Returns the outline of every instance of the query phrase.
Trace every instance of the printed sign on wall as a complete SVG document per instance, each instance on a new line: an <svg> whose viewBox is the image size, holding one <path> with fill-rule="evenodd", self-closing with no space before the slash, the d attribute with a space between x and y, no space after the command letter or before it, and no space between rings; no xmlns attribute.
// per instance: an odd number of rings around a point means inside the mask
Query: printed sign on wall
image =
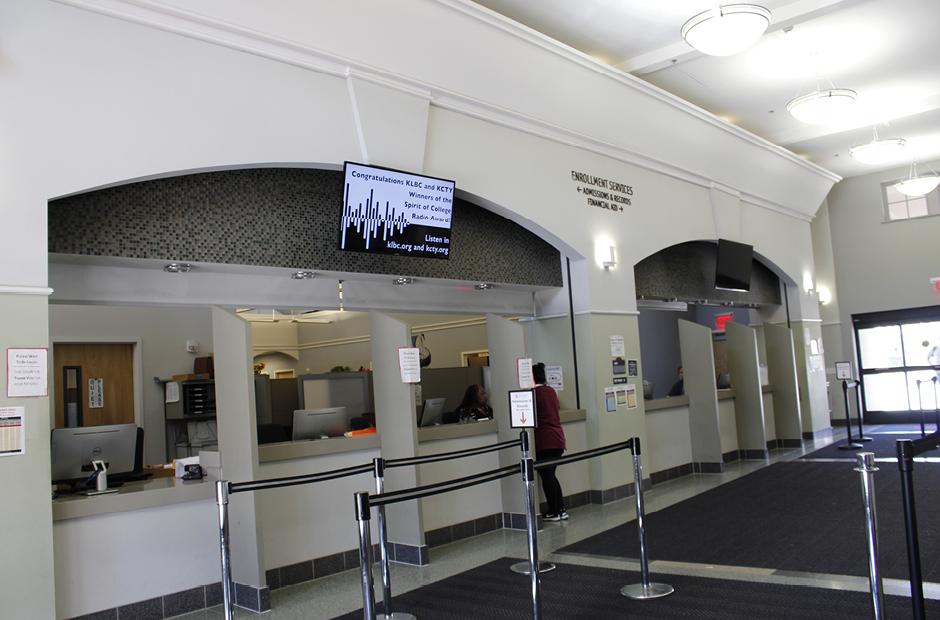
<svg viewBox="0 0 940 620"><path fill-rule="evenodd" d="M546 366L546 381L548 385L557 391L563 391L563 371L562 366L555 365L557 366Z"/></svg>
<svg viewBox="0 0 940 620"><path fill-rule="evenodd" d="M89 409L96 409L104 407L104 395L103 378L90 378L88 381L88 405Z"/></svg>
<svg viewBox="0 0 940 620"><path fill-rule="evenodd" d="M418 348L402 347L398 349L399 363L401 375L401 379L403 383L417 383L421 381L420 370L420 351Z"/></svg>
<svg viewBox="0 0 940 620"><path fill-rule="evenodd" d="M25 453L25 425L24 407L0 407L0 456L6 456L21 455Z"/></svg>
<svg viewBox="0 0 940 620"><path fill-rule="evenodd" d="M7 398L32 397L44 397L48 395L47 372L47 362L48 350L44 348L12 348L7 350Z"/></svg>

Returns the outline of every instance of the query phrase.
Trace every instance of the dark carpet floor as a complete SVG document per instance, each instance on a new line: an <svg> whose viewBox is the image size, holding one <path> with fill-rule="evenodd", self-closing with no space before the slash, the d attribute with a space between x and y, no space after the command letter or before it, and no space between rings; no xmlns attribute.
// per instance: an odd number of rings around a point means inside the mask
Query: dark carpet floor
<svg viewBox="0 0 940 620"><path fill-rule="evenodd" d="M866 576L868 571L859 475L850 463L821 463L806 461L774 464L662 510L647 514L648 551L651 559L769 568L794 571ZM885 577L906 578L908 573L898 470L895 464L887 463L875 474L882 570ZM924 575L927 580L940 582L940 465L923 463L916 466L914 476ZM635 521L630 522L562 548L560 552L635 558L639 556Z"/></svg>
<svg viewBox="0 0 940 620"><path fill-rule="evenodd" d="M619 590L623 585L640 581L637 573L559 563L557 570L542 575L541 588L542 615L547 620L596 620L604 618L628 618L632 620L670 619L719 620L852 620L871 617L867 593L669 575L662 579L675 587L677 592L666 598L644 601L634 601L620 596ZM504 558L396 597L394 611L410 612L422 620L525 620L531 618L531 598L528 577L510 572L509 567L515 560ZM886 598L886 616L893 620L911 617L909 599L891 596ZM940 615L940 601L927 601L927 611L930 616ZM343 620L362 619L362 610L339 617Z"/></svg>
<svg viewBox="0 0 940 620"><path fill-rule="evenodd" d="M838 448L847 444L846 440L842 439L831 445L801 457L805 459L837 459L856 460L855 454L862 452L874 452L877 458L891 458L896 457L896 441L900 439L909 439L916 440L922 438L918 427L915 431L914 427L904 426L894 430L902 429L908 431L903 434L865 431L865 435L872 438L872 442L862 442L862 448L858 450L842 450ZM932 457L940 457L940 449L935 449L924 453L919 456ZM936 430L936 425L928 424L925 431L930 434ZM853 437L857 436L858 430L856 426L853 430Z"/></svg>

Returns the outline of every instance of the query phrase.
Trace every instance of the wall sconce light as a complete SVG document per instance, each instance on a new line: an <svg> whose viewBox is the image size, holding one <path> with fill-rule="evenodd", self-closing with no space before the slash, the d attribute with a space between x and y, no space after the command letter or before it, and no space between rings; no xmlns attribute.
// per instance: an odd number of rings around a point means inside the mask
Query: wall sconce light
<svg viewBox="0 0 940 620"><path fill-rule="evenodd" d="M607 257L602 261L602 265L605 270L609 270L615 267L617 263L616 260L616 248L612 244L609 248L609 257Z"/></svg>
<svg viewBox="0 0 940 620"><path fill-rule="evenodd" d="M802 283L804 292L808 294L814 290L814 284L812 274L808 273L803 273L803 281Z"/></svg>
<svg viewBox="0 0 940 620"><path fill-rule="evenodd" d="M829 304L832 300L832 296L831 292L829 288L825 286L818 286L816 290L819 300L820 304L825 305Z"/></svg>

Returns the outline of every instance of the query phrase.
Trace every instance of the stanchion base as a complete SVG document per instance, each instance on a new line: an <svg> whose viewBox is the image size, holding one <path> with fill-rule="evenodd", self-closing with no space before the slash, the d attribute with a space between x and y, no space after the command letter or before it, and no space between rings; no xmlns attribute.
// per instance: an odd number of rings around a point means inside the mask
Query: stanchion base
<svg viewBox="0 0 940 620"><path fill-rule="evenodd" d="M376 615L378 620L417 620L416 616L412 614L408 613L400 612L394 612L390 615L382 613Z"/></svg>
<svg viewBox="0 0 940 620"><path fill-rule="evenodd" d="M852 442L852 443L838 446L838 450L857 450L863 448L861 444Z"/></svg>
<svg viewBox="0 0 940 620"><path fill-rule="evenodd" d="M628 598L639 600L652 599L668 596L674 592L674 588L669 585L661 583L651 583L646 587L641 583L626 585L620 590L620 594Z"/></svg>
<svg viewBox="0 0 940 620"><path fill-rule="evenodd" d="M865 436L861 436L863 437L856 437L853 439L857 442L869 442L873 441L873 438Z"/></svg>
<svg viewBox="0 0 940 620"><path fill-rule="evenodd" d="M514 563L510 568L515 573L530 575L530 563L526 561ZM540 574L552 571L557 568L555 564L550 562L544 562L540 561L538 564L538 571Z"/></svg>

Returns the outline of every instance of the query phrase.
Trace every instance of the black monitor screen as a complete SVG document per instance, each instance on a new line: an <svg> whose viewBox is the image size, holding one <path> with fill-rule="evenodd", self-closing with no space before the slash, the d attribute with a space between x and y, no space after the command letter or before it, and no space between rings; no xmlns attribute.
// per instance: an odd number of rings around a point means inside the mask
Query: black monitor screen
<svg viewBox="0 0 940 620"><path fill-rule="evenodd" d="M344 191L339 246L341 250L382 253L444 259L449 259L452 215L455 185L453 181L349 162L344 165Z"/></svg>
<svg viewBox="0 0 940 620"><path fill-rule="evenodd" d="M753 246L720 239L718 243L715 288L728 290L743 291L749 291L753 256Z"/></svg>

